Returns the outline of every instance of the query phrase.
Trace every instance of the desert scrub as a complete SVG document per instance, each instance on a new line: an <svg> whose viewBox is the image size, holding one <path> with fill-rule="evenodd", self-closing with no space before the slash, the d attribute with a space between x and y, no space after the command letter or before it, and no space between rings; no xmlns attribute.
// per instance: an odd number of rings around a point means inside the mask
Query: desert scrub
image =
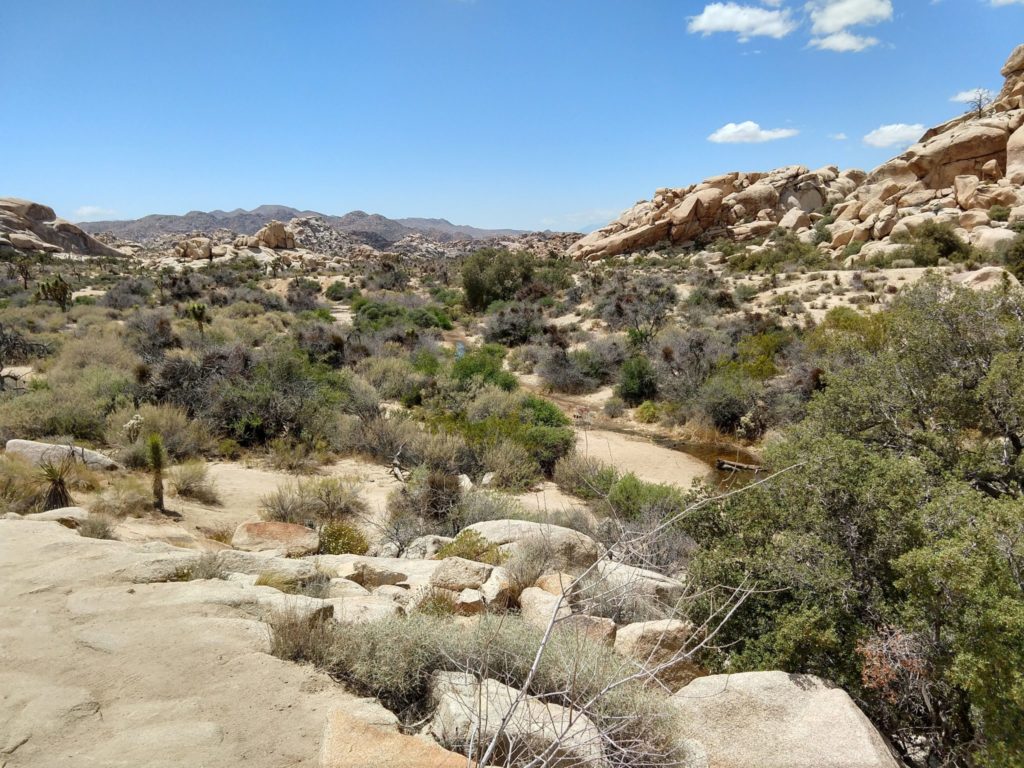
<svg viewBox="0 0 1024 768"><path fill-rule="evenodd" d="M179 567L174 574L173 581L185 581L213 579L227 579L227 572L220 559L216 553L206 553Z"/></svg>
<svg viewBox="0 0 1024 768"><path fill-rule="evenodd" d="M572 495L585 500L605 498L619 478L618 471L600 460L573 452L556 462L553 479L560 489Z"/></svg>
<svg viewBox="0 0 1024 768"><path fill-rule="evenodd" d="M169 479L171 487L175 495L210 505L219 505L221 502L214 483L210 477L207 465L200 461L193 461L181 465L171 470Z"/></svg>
<svg viewBox="0 0 1024 768"><path fill-rule="evenodd" d="M478 625L454 633L450 618L421 612L359 624L329 622L290 611L270 617L271 651L279 657L316 663L363 695L374 696L409 723L420 720L428 710L430 681L436 671L472 672L515 687L524 686L543 634L516 616L482 617ZM676 742L674 717L666 692L646 687L640 680L632 680L636 665L598 643L580 642L571 632L555 633L544 650L529 693L584 712L604 734L605 749L614 765L676 764L675 759L682 756L682 746ZM656 754L666 763L652 762Z"/></svg>
<svg viewBox="0 0 1024 768"><path fill-rule="evenodd" d="M0 455L0 511L24 514L37 510L40 499L40 490L36 474L37 469L22 457L14 455Z"/></svg>
<svg viewBox="0 0 1024 768"><path fill-rule="evenodd" d="M43 511L47 511L72 506L74 502L68 488L68 482L73 472L75 459L70 456L66 456L61 461L43 463L38 470L39 481L43 487L42 491L41 506Z"/></svg>
<svg viewBox="0 0 1024 768"><path fill-rule="evenodd" d="M529 451L518 443L508 440L498 440L484 450L481 459L485 470L493 475L492 483L496 487L514 491L526 491L539 479L538 465Z"/></svg>
<svg viewBox="0 0 1024 768"><path fill-rule="evenodd" d="M456 557L485 563L493 565L500 565L505 559L498 546L488 541L475 531L463 530L450 542L441 547L435 555L435 559L441 560L451 557Z"/></svg>
<svg viewBox="0 0 1024 768"><path fill-rule="evenodd" d="M207 426L200 420L189 416L185 410L177 406L145 404L137 408L120 408L106 418L105 437L107 443L117 448L118 457L122 463L131 468L145 468L148 462L147 441L151 435L156 434L161 437L167 455L171 460L179 462L199 456L210 448L212 443Z"/></svg>
<svg viewBox="0 0 1024 768"><path fill-rule="evenodd" d="M114 538L113 531L114 526L111 520L103 516L92 515L78 525L77 530L80 536L89 538L110 540Z"/></svg>
<svg viewBox="0 0 1024 768"><path fill-rule="evenodd" d="M129 516L138 517L147 513L151 508L152 494L139 479L133 477L115 478L111 483L90 506L90 513L115 518L123 518Z"/></svg>
<svg viewBox="0 0 1024 768"><path fill-rule="evenodd" d="M296 481L279 486L275 491L262 498L260 504L262 516L265 520L303 524L311 521L320 525L365 513L366 507L361 495L361 487L358 482L344 478L329 477Z"/></svg>
<svg viewBox="0 0 1024 768"><path fill-rule="evenodd" d="M643 424L655 424L659 419L659 410L657 404L649 400L646 400L634 410L634 418L639 422Z"/></svg>
<svg viewBox="0 0 1024 768"><path fill-rule="evenodd" d="M324 525L320 531L320 553L336 555L346 554L365 555L369 548L369 543L361 531L353 525L342 522L333 522Z"/></svg>

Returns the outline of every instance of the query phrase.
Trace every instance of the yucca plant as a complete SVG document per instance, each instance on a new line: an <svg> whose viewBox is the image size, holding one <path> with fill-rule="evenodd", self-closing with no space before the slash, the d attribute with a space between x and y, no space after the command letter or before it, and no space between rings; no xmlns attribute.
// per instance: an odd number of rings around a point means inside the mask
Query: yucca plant
<svg viewBox="0 0 1024 768"><path fill-rule="evenodd" d="M41 481L46 486L42 504L44 511L73 506L74 502L67 486L68 480L73 470L75 460L70 456L65 456L62 460L56 463L49 462L43 463L40 467Z"/></svg>
<svg viewBox="0 0 1024 768"><path fill-rule="evenodd" d="M161 437L157 434L153 434L148 437L147 446L148 458L153 477L153 503L154 509L163 512L165 508L164 503L163 474L165 455Z"/></svg>

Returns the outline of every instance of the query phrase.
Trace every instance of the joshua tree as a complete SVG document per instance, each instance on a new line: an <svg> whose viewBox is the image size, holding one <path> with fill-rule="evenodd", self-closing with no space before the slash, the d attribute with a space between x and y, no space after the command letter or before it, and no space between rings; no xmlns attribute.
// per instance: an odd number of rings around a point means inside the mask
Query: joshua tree
<svg viewBox="0 0 1024 768"><path fill-rule="evenodd" d="M204 327L210 323L212 319L207 307L204 303L198 302L193 302L186 307L185 315L194 322L196 323L200 336L204 337Z"/></svg>
<svg viewBox="0 0 1024 768"><path fill-rule="evenodd" d="M164 512L163 472L165 455L161 437L157 434L151 434L147 443L149 462L153 477L153 503L154 509Z"/></svg>
<svg viewBox="0 0 1024 768"><path fill-rule="evenodd" d="M62 311L66 312L72 303L73 293L69 284L59 274L49 280L42 281L38 284L35 295L36 301L52 301L58 304Z"/></svg>

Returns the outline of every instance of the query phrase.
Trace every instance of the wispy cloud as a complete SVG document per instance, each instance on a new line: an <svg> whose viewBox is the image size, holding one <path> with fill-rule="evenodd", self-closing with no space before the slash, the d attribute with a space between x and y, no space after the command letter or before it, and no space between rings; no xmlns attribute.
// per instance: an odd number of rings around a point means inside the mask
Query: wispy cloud
<svg viewBox="0 0 1024 768"><path fill-rule="evenodd" d="M896 123L883 125L863 136L864 143L870 146L879 148L897 146L908 146L916 141L925 132L925 127L921 124L912 124Z"/></svg>
<svg viewBox="0 0 1024 768"><path fill-rule="evenodd" d="M111 217L117 213L115 210L93 205L83 205L74 210L74 217L76 221L81 221L98 220Z"/></svg>
<svg viewBox="0 0 1024 768"><path fill-rule="evenodd" d="M847 134L843 132L837 132L839 133L830 134L829 138L836 141L846 141L848 138Z"/></svg>
<svg viewBox="0 0 1024 768"><path fill-rule="evenodd" d="M753 37L762 36L781 39L797 29L798 23L791 17L789 9L781 10L739 4L732 2L718 2L707 5L699 15L690 17L688 25L688 32L706 35L717 33L734 33L742 43Z"/></svg>
<svg viewBox="0 0 1024 768"><path fill-rule="evenodd" d="M822 37L816 37L811 39L810 45L820 50L827 50L837 52L859 52L878 44L879 40L873 37L856 35L845 30Z"/></svg>
<svg viewBox="0 0 1024 768"><path fill-rule="evenodd" d="M950 98L950 101L957 103L969 104L981 99L985 101L991 100L993 95L990 90L983 88L972 89L961 91Z"/></svg>
<svg viewBox="0 0 1024 768"><path fill-rule="evenodd" d="M716 143L760 143L788 138L798 135L799 131L795 129L784 128L774 129L762 129L759 124L753 121L746 121L739 123L728 123L717 130L708 137L709 141Z"/></svg>

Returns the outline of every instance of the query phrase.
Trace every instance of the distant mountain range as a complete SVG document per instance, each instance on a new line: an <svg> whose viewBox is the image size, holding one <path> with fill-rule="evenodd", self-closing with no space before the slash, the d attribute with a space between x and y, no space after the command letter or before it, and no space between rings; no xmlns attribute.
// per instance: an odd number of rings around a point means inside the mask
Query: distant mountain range
<svg viewBox="0 0 1024 768"><path fill-rule="evenodd" d="M503 229L493 230L453 224L445 219L414 218L390 219L381 215L355 211L339 216L332 216L309 210L302 210L280 205L263 205L251 210L236 209L232 211L215 210L209 212L191 211L183 215L169 215L155 214L132 220L80 222L78 226L88 233L110 233L121 239L142 242L168 235L180 235L224 229L240 234L251 235L272 220L285 222L298 217L320 217L340 231L349 233L376 247L386 247L411 234L420 234L441 242L456 240L496 238L523 234L523 230Z"/></svg>

